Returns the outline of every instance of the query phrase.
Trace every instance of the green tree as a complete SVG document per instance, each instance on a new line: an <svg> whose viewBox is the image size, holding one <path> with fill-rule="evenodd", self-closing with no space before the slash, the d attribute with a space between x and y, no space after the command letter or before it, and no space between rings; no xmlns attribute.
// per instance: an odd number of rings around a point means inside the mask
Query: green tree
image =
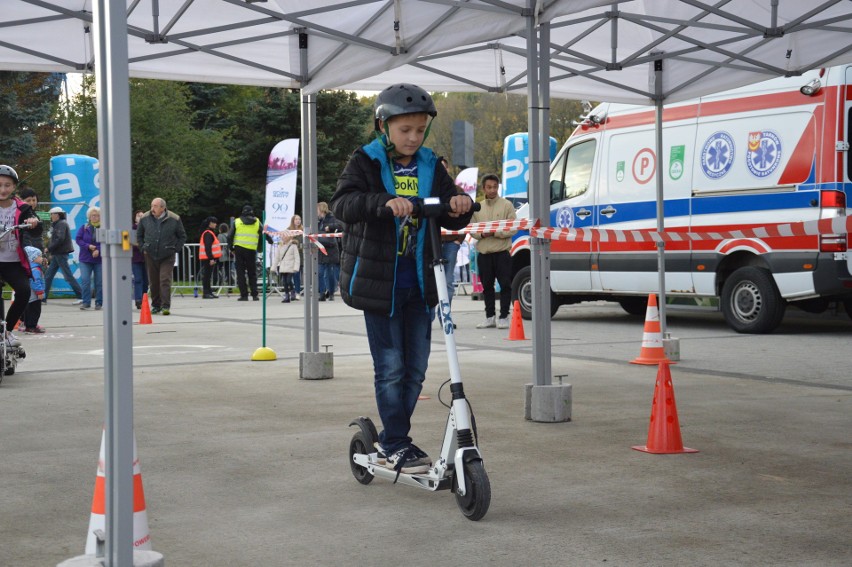
<svg viewBox="0 0 852 567"><path fill-rule="evenodd" d="M232 157L225 145L227 131L194 128L193 123L195 117L189 107L190 93L185 84L166 81L131 79L130 84L132 192L134 207L147 210L153 197L161 197L167 200L170 209L194 221L210 214L205 208L204 201L222 199L222 183L230 178ZM97 156L97 140L96 101L93 86L90 81L73 102L67 123L65 148L68 153L80 153Z"/></svg>
<svg viewBox="0 0 852 567"><path fill-rule="evenodd" d="M22 180L33 187L44 201L49 196L47 162L53 148L52 141L56 125L53 119L63 75L57 74L12 72L2 71L0 75L0 107L2 114L0 121L0 162L10 165L15 168Z"/></svg>

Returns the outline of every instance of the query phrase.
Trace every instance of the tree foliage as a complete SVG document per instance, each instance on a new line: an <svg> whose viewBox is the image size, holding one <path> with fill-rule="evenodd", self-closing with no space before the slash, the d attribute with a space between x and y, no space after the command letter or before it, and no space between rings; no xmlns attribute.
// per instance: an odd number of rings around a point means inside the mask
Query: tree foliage
<svg viewBox="0 0 852 567"><path fill-rule="evenodd" d="M47 180L47 174L43 159L50 156L53 148L51 141L56 126L53 119L58 99L62 75L56 74L9 72L2 71L0 75L0 107L3 113L0 122L0 162L13 165L23 181L33 186L42 197L47 197L47 191L41 188Z"/></svg>

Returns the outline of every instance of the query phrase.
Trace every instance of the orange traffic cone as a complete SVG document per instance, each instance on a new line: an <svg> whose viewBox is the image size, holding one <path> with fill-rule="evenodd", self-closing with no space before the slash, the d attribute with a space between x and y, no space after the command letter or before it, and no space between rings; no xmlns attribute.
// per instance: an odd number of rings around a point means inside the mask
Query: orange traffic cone
<svg viewBox="0 0 852 567"><path fill-rule="evenodd" d="M510 333L506 340L529 340L525 337L519 300L515 300L513 306L512 318L510 326Z"/></svg>
<svg viewBox="0 0 852 567"><path fill-rule="evenodd" d="M699 450L683 447L673 387L669 365L668 361L660 361L659 366L652 405L647 444L643 446L633 446L633 450L656 454L695 453Z"/></svg>
<svg viewBox="0 0 852 567"><path fill-rule="evenodd" d="M152 324L152 320L150 308L148 298L147 292L143 294L141 309L140 314L139 325L148 324Z"/></svg>
<svg viewBox="0 0 852 567"><path fill-rule="evenodd" d="M136 440L134 433L133 449L133 549L152 550L140 467L137 452ZM105 530L105 488L106 484L105 473L105 431L102 436L91 514L85 551L85 555L96 555L96 538L94 534L95 529Z"/></svg>
<svg viewBox="0 0 852 567"><path fill-rule="evenodd" d="M663 345L660 318L655 294L649 294L649 298L644 328L642 344L639 357L629 362L635 364L655 365L663 361L673 363L666 357Z"/></svg>

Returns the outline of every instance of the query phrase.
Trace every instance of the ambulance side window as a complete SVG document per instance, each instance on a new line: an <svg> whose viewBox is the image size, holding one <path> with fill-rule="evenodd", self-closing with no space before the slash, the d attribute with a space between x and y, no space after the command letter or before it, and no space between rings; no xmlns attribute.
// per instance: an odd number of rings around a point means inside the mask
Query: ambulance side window
<svg viewBox="0 0 852 567"><path fill-rule="evenodd" d="M554 204L564 199L564 190L565 186L563 180L566 160L567 152L563 152L558 158L551 168L550 181L550 203Z"/></svg>
<svg viewBox="0 0 852 567"><path fill-rule="evenodd" d="M570 199L579 196L586 192L589 188L596 146L596 140L593 139L573 146L566 153L567 158L564 179L564 199Z"/></svg>

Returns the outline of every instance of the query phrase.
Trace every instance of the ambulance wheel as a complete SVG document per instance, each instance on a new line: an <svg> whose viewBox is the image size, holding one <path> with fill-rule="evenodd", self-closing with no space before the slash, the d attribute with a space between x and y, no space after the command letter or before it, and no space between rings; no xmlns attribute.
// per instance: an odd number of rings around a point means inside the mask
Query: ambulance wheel
<svg viewBox="0 0 852 567"><path fill-rule="evenodd" d="M740 333L758 334L771 332L780 324L783 318L786 306L775 285L770 272L765 269L752 266L745 266L734 271L725 282L722 290L721 309L726 320L733 329Z"/></svg>
<svg viewBox="0 0 852 567"><path fill-rule="evenodd" d="M453 490L455 494L457 504L463 515L470 520L477 521L484 517L490 507L491 493L490 483L481 460L473 460L463 464L463 471L456 471L456 474L464 474L466 494L462 496L457 492L457 482L455 476Z"/></svg>
<svg viewBox="0 0 852 567"><path fill-rule="evenodd" d="M533 307L533 288L531 280L531 266L526 266L519 271L515 276L512 282L512 298L519 301L521 309L521 315L524 320L531 320ZM558 310L561 303L558 296L551 290L550 297L550 316L553 317Z"/></svg>
<svg viewBox="0 0 852 567"><path fill-rule="evenodd" d="M851 319L852 317L852 297L848 298L846 298L843 302L845 310L847 314Z"/></svg>
<svg viewBox="0 0 852 567"><path fill-rule="evenodd" d="M646 315L647 309L647 298L643 297L634 297L622 297L618 299L618 302L624 311L629 314L635 316Z"/></svg>

